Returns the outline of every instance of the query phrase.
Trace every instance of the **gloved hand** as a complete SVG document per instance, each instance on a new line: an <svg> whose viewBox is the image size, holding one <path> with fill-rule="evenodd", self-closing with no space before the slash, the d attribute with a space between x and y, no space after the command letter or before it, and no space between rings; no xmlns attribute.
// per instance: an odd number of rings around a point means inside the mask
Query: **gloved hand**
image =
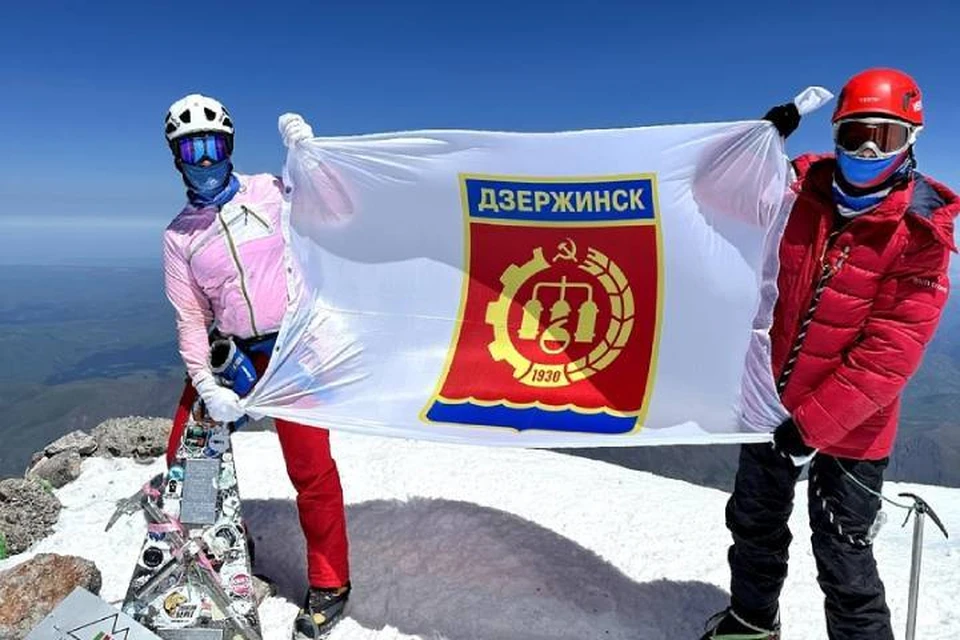
<svg viewBox="0 0 960 640"><path fill-rule="evenodd" d="M278 123L279 130L285 146L290 148L297 143L314 137L312 129L299 114L291 113L286 113L280 116Z"/></svg>
<svg viewBox="0 0 960 640"><path fill-rule="evenodd" d="M792 418L787 418L774 432L774 448L784 457L792 457L795 459L802 459L812 455L816 450L805 443L803 437L796 424Z"/></svg>
<svg viewBox="0 0 960 640"><path fill-rule="evenodd" d="M230 389L219 385L211 375L200 380L196 385L197 391L203 401L207 411L211 418L218 422L227 423L239 420L245 413L240 404L239 396Z"/></svg>
<svg viewBox="0 0 960 640"><path fill-rule="evenodd" d="M792 101L772 108L764 115L762 119L773 123L780 134L785 139L796 130L799 125L801 118L798 108Z"/></svg>

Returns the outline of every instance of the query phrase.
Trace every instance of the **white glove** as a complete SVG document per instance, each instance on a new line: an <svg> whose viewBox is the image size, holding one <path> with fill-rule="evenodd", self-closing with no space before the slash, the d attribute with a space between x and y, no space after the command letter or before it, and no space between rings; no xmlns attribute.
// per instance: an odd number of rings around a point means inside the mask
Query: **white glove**
<svg viewBox="0 0 960 640"><path fill-rule="evenodd" d="M312 129L299 114L291 113L286 113L280 116L278 123L279 130L283 140L284 145L289 148L300 142L314 137Z"/></svg>
<svg viewBox="0 0 960 640"><path fill-rule="evenodd" d="M225 423L238 421L246 413L240 405L240 399L231 389L218 385L212 375L201 379L195 386L205 405L207 412L214 421Z"/></svg>
<svg viewBox="0 0 960 640"><path fill-rule="evenodd" d="M812 86L807 88L795 97L793 101L797 108L801 116L805 115L814 111L821 107L834 97L830 91L822 87L816 86Z"/></svg>

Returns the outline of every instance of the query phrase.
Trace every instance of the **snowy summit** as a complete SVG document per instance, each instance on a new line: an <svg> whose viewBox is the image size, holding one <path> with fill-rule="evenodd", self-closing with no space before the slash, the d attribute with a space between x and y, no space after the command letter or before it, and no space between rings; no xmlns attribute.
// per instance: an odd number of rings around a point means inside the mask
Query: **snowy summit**
<svg viewBox="0 0 960 640"><path fill-rule="evenodd" d="M725 555L731 539L723 524L727 493L600 462L548 451L448 445L336 433L331 434L347 504L353 591L345 620L334 630L331 640L547 640L673 640L698 638L706 618L726 605L729 574ZM141 514L121 519L107 534L102 531L116 504L164 468L162 459L145 466L126 459L85 459L80 478L55 492L64 506L54 533L24 553L0 562L1 571L43 552L77 555L94 561L103 574L102 597L117 606L123 597L147 526ZM260 609L265 640L287 640L306 582L302 535L276 435L271 432L241 432L233 436L243 507L258 548L254 570L276 580L280 595L265 600ZM946 541L929 521L925 530L917 638L924 640L960 639L960 542L960 489L887 483L885 496L913 490L932 504L954 536ZM826 638L822 602L809 543L804 482L800 484L792 521L791 569L782 600L783 640ZM905 627L913 523L901 528L904 513L885 504L888 519L876 542L876 553L898 636Z"/></svg>

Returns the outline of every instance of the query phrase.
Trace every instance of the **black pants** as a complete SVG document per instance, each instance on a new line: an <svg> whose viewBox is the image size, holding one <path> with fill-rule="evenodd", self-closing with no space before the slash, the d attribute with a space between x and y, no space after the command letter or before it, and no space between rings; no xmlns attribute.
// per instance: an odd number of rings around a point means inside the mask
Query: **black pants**
<svg viewBox="0 0 960 640"><path fill-rule="evenodd" d="M882 477L888 461L857 461L818 455L811 464L809 478L809 509L812 546L817 566L819 584L824 594L828 637L832 640L892 640L893 636L883 583L880 579L868 534L880 507L880 499L861 488L843 472L840 465L866 486L877 492L882 488ZM793 537L787 525L793 506L795 486L801 470L776 452L769 443L742 445L734 492L727 505L726 520L734 540L728 555L731 572L731 605L740 616L759 625L771 625L778 609L778 601L788 568L788 548Z"/></svg>

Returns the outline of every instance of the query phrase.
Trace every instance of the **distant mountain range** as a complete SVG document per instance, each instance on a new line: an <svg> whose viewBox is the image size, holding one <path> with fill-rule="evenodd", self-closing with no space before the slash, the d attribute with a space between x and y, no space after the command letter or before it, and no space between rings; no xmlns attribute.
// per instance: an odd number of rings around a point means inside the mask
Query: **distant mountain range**
<svg viewBox="0 0 960 640"><path fill-rule="evenodd" d="M161 273L155 269L40 267L7 267L0 272L0 476L21 475L33 452L71 429L90 429L106 418L126 415L171 416L183 386L184 374L176 347L173 312L164 296ZM887 475L888 479L960 487L960 296L953 296L922 366L908 387L898 443ZM719 488L731 488L736 465L738 446L689 446L581 449L562 451Z"/></svg>

